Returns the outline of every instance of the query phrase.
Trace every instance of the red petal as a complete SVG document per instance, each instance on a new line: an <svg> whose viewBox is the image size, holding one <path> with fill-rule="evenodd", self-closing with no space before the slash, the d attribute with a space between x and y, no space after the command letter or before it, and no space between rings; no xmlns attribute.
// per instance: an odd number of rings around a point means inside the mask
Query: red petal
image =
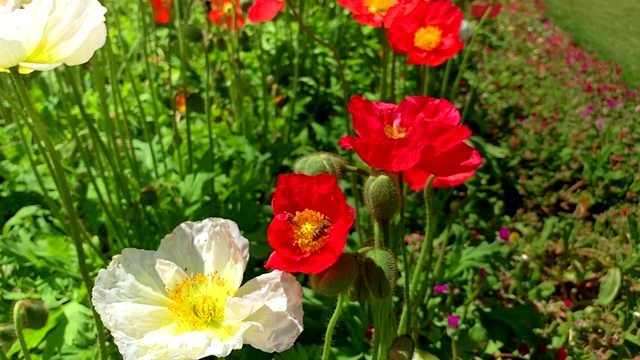
<svg viewBox="0 0 640 360"><path fill-rule="evenodd" d="M248 20L254 23L266 22L270 21L281 11L282 11L285 5L285 0L257 0L248 8Z"/></svg>

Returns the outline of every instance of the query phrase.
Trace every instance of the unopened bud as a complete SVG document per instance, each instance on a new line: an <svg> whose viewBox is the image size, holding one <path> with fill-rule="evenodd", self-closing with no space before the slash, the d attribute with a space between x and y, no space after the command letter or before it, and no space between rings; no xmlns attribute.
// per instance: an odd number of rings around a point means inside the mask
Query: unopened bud
<svg viewBox="0 0 640 360"><path fill-rule="evenodd" d="M369 297L369 290L367 286L364 278L362 266L358 266L357 275L349 290L349 298L353 301L357 301L363 304Z"/></svg>
<svg viewBox="0 0 640 360"><path fill-rule="evenodd" d="M48 310L42 301L36 300L27 299L22 301L21 318L22 323L22 327L26 328L35 329L39 329L43 328L46 324L48 320L49 312Z"/></svg>
<svg viewBox="0 0 640 360"><path fill-rule="evenodd" d="M358 272L358 260L356 254L350 253L343 253L334 264L320 273L316 274L310 276L310 286L317 294L328 296L337 296L348 288L356 279Z"/></svg>
<svg viewBox="0 0 640 360"><path fill-rule="evenodd" d="M397 213L401 199L397 179L394 175L390 173L380 172L369 177L366 182L364 188L364 198L365 204L370 214L378 221L388 221Z"/></svg>
<svg viewBox="0 0 640 360"><path fill-rule="evenodd" d="M415 346L411 336L405 334L395 339L391 345L388 352L388 360L412 360L414 355L414 350Z"/></svg>
<svg viewBox="0 0 640 360"><path fill-rule="evenodd" d="M202 41L203 37L202 31L200 27L196 25L192 24L185 24L182 29L184 37L189 41L194 42L198 42Z"/></svg>
<svg viewBox="0 0 640 360"><path fill-rule="evenodd" d="M153 186L148 186L144 188L143 188L140 193L139 200L140 204L147 206L154 206L158 205L159 199L158 193L155 187Z"/></svg>
<svg viewBox="0 0 640 360"><path fill-rule="evenodd" d="M334 176L338 179L340 179L345 175L347 163L340 157L331 153L319 152L307 155L298 159L293 167L293 171L297 173L313 176L321 174L330 174Z"/></svg>
<svg viewBox="0 0 640 360"><path fill-rule="evenodd" d="M373 249L366 253L363 268L365 282L372 296L377 299L387 299L391 297L395 283L396 277L396 262L394 256L390 251L381 249Z"/></svg>
<svg viewBox="0 0 640 360"><path fill-rule="evenodd" d="M4 344L11 344L17 339L17 335L14 327L13 324L0 324L0 347Z"/></svg>

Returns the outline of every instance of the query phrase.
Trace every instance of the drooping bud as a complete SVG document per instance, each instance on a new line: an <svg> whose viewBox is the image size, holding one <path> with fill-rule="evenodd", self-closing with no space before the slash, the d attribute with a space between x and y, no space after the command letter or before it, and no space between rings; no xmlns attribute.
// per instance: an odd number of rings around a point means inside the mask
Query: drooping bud
<svg viewBox="0 0 640 360"><path fill-rule="evenodd" d="M317 294L328 296L337 296L348 288L356 279L358 272L358 262L357 255L352 253L343 253L333 265L321 272L310 276L310 286Z"/></svg>
<svg viewBox="0 0 640 360"><path fill-rule="evenodd" d="M389 250L377 249L373 249L366 253L363 265L363 274L367 287L374 298L379 299L389 299L392 295L396 277L396 262L394 256Z"/></svg>
<svg viewBox="0 0 640 360"><path fill-rule="evenodd" d="M42 301L36 300L27 299L22 301L21 317L22 327L25 328L35 329L39 329L43 328L46 324L48 320L49 314L48 310Z"/></svg>
<svg viewBox="0 0 640 360"><path fill-rule="evenodd" d="M199 26L192 24L185 24L182 29L184 37L189 41L194 42L201 42L203 38L202 30Z"/></svg>
<svg viewBox="0 0 640 360"><path fill-rule="evenodd" d="M139 200L140 204L147 206L154 206L158 205L159 199L158 193L155 187L153 186L148 186L144 188L143 188L140 193Z"/></svg>
<svg viewBox="0 0 640 360"><path fill-rule="evenodd" d="M397 178L392 173L382 172L372 174L367 180L364 186L364 202L370 214L378 221L388 221L396 214L401 200Z"/></svg>
<svg viewBox="0 0 640 360"><path fill-rule="evenodd" d="M17 335L14 327L13 324L0 324L0 347L4 344L11 344L17 339Z"/></svg>
<svg viewBox="0 0 640 360"><path fill-rule="evenodd" d="M338 179L340 179L345 175L347 163L339 156L331 153L321 152L317 152L302 157L297 160L293 167L293 171L297 173L313 176L326 173L333 175Z"/></svg>
<svg viewBox="0 0 640 360"><path fill-rule="evenodd" d="M395 339L391 345L388 352L388 360L410 360L413 358L415 346L411 336L405 334Z"/></svg>
<svg viewBox="0 0 640 360"><path fill-rule="evenodd" d="M357 275L354 281L349 289L349 298L353 301L357 301L361 303L366 302L369 297L369 290L367 286L364 278L362 261L360 259L357 270Z"/></svg>

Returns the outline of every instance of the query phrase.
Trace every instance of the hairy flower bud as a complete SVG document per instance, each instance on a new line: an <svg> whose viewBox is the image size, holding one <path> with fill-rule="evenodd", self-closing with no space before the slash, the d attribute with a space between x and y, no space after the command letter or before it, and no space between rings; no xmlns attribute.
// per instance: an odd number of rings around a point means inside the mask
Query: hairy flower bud
<svg viewBox="0 0 640 360"><path fill-rule="evenodd" d="M316 292L321 295L332 296L337 296L348 288L356 279L358 272L358 262L357 255L352 253L343 253L333 265L321 272L310 276L310 287Z"/></svg>
<svg viewBox="0 0 640 360"><path fill-rule="evenodd" d="M148 206L154 206L158 205L159 199L158 193L156 188L153 186L147 186L141 190L139 200L140 204Z"/></svg>
<svg viewBox="0 0 640 360"><path fill-rule="evenodd" d="M199 26L192 24L187 24L183 26L182 31L185 38L186 39L192 42L201 42L203 38L202 30Z"/></svg>
<svg viewBox="0 0 640 360"><path fill-rule="evenodd" d="M317 152L302 157L297 160L293 167L293 171L296 173L304 174L313 176L326 173L334 176L338 179L341 179L345 175L347 163L340 157L331 153L321 152Z"/></svg>
<svg viewBox="0 0 640 360"><path fill-rule="evenodd" d="M25 328L35 329L39 329L43 328L46 324L49 316L49 312L43 302L36 300L27 299L22 301L22 308L20 312L22 325Z"/></svg>
<svg viewBox="0 0 640 360"><path fill-rule="evenodd" d="M385 172L380 172L369 177L364 186L364 201L368 211L377 221L386 221L391 219L397 212L401 200L397 178L393 174Z"/></svg>
<svg viewBox="0 0 640 360"><path fill-rule="evenodd" d="M366 284L372 296L377 299L389 299L392 295L396 277L396 262L394 256L390 251L381 249L373 249L366 253L363 265L363 272Z"/></svg>

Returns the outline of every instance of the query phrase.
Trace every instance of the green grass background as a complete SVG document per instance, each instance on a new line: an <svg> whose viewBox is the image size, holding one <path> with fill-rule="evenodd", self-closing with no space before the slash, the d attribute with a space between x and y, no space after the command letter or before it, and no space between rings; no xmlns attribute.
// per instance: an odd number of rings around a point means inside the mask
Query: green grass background
<svg viewBox="0 0 640 360"><path fill-rule="evenodd" d="M545 0L550 18L573 36L575 41L594 51L601 60L612 60L621 67L623 80L631 86L640 87L640 0Z"/></svg>

